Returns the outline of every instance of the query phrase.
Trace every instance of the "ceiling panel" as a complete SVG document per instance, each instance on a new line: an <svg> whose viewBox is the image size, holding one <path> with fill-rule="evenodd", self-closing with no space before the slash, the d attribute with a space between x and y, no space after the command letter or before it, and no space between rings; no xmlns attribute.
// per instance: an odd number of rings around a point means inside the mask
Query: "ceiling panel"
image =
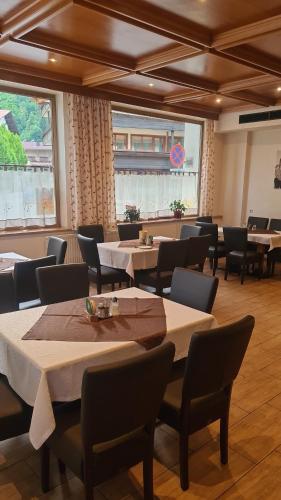
<svg viewBox="0 0 281 500"><path fill-rule="evenodd" d="M208 106L213 106L216 108L223 108L243 104L243 102L239 100L224 96L212 95L208 95L210 96L206 96L196 99L196 102L207 105ZM216 101L220 99L219 103Z"/></svg>
<svg viewBox="0 0 281 500"><path fill-rule="evenodd" d="M136 58L141 57L148 53L171 46L171 42L163 37L133 26L121 21L110 18L85 8L73 6L50 20L40 25L40 30L52 36L56 36L73 42L107 51L111 51Z"/></svg>
<svg viewBox="0 0 281 500"><path fill-rule="evenodd" d="M206 53L169 65L168 68L174 69L180 71L205 78L211 80L216 81L220 83L224 83L238 79L259 75L259 72L223 58L216 56L212 54Z"/></svg>
<svg viewBox="0 0 281 500"><path fill-rule="evenodd" d="M67 56L63 56L46 51L22 45L13 42L9 42L2 47L1 48L1 55L0 60L8 62L30 66L44 70L76 76L82 77L88 74L103 70L103 66L98 64L90 63L72 58ZM56 59L55 63L48 60L53 57Z"/></svg>
<svg viewBox="0 0 281 500"><path fill-rule="evenodd" d="M264 0L172 0L149 0L149 3L190 20L203 26L211 30L218 31L223 31L232 28L241 24L246 24L280 13L281 5L279 0L269 0L265 2Z"/></svg>
<svg viewBox="0 0 281 500"><path fill-rule="evenodd" d="M278 33L273 33L270 35L260 38L254 42L251 43L251 46L257 49L270 55L280 59L280 67L281 65L281 34L280 32Z"/></svg>
<svg viewBox="0 0 281 500"><path fill-rule="evenodd" d="M131 75L127 77L120 79L115 83L119 88L139 90L140 91L158 95L163 96L169 93L174 93L182 91L184 87L167 82L161 81L155 79L140 75Z"/></svg>
<svg viewBox="0 0 281 500"><path fill-rule="evenodd" d="M23 5L27 5L31 2L27 1L17 0L1 0L0 3L0 17L6 17L8 13L9 14L13 12L12 11L18 7Z"/></svg>

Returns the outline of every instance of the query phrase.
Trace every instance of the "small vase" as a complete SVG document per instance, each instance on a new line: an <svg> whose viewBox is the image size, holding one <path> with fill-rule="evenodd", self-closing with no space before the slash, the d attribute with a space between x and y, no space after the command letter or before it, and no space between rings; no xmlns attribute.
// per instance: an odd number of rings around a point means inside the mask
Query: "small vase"
<svg viewBox="0 0 281 500"><path fill-rule="evenodd" d="M178 219L181 219L182 215L182 211L180 210L175 210L174 213L174 217Z"/></svg>

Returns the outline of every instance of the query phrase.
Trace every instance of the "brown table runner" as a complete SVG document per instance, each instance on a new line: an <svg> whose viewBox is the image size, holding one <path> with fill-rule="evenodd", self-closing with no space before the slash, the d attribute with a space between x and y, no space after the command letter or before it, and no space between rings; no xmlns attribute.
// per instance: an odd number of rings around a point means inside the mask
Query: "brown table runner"
<svg viewBox="0 0 281 500"><path fill-rule="evenodd" d="M141 246L145 246L142 244L140 244L139 240L129 240L127 241L121 241L118 246L118 247L122 248L138 248ZM154 240L153 243L152 247L155 248L159 248L160 242L159 240ZM152 246L148 246L148 250L150 247Z"/></svg>
<svg viewBox="0 0 281 500"><path fill-rule="evenodd" d="M120 315L102 320L90 322L85 311L85 299L79 299L47 306L45 311L29 332L22 337L23 340L44 340L82 342L135 341L147 349L150 349L162 343L167 331L166 324L166 319L163 301L161 298L119 298L119 305ZM103 299L95 298L96 303L100 303Z"/></svg>
<svg viewBox="0 0 281 500"><path fill-rule="evenodd" d="M18 259L0 258L0 271L6 270L7 269L13 267L16 262L19 262L19 259Z"/></svg>

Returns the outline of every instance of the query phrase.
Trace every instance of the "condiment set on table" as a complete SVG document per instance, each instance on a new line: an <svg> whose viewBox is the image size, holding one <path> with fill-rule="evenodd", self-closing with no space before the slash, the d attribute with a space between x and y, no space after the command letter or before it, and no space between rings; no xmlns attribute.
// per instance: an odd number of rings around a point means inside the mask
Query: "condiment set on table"
<svg viewBox="0 0 281 500"><path fill-rule="evenodd" d="M146 230L142 230L140 231L139 232L139 247L142 248L152 248L153 244L153 237L152 235L148 235L148 233Z"/></svg>
<svg viewBox="0 0 281 500"><path fill-rule="evenodd" d="M119 303L117 297L113 297L112 299L103 299L96 305L96 301L90 298L86 298L86 310L88 318L91 322L109 318L115 316L119 316L120 313L119 308Z"/></svg>

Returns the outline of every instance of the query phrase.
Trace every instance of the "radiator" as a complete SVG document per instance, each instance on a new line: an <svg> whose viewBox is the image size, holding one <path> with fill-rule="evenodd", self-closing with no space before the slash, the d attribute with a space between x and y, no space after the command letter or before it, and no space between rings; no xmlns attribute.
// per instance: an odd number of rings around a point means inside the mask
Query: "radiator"
<svg viewBox="0 0 281 500"><path fill-rule="evenodd" d="M56 236L63 239L67 241L67 249L65 259L65 263L79 263L83 262L78 244L77 238L76 234L72 233L68 233L70 234L54 235ZM48 238L46 238L45 241L45 254L47 250L48 241Z"/></svg>

